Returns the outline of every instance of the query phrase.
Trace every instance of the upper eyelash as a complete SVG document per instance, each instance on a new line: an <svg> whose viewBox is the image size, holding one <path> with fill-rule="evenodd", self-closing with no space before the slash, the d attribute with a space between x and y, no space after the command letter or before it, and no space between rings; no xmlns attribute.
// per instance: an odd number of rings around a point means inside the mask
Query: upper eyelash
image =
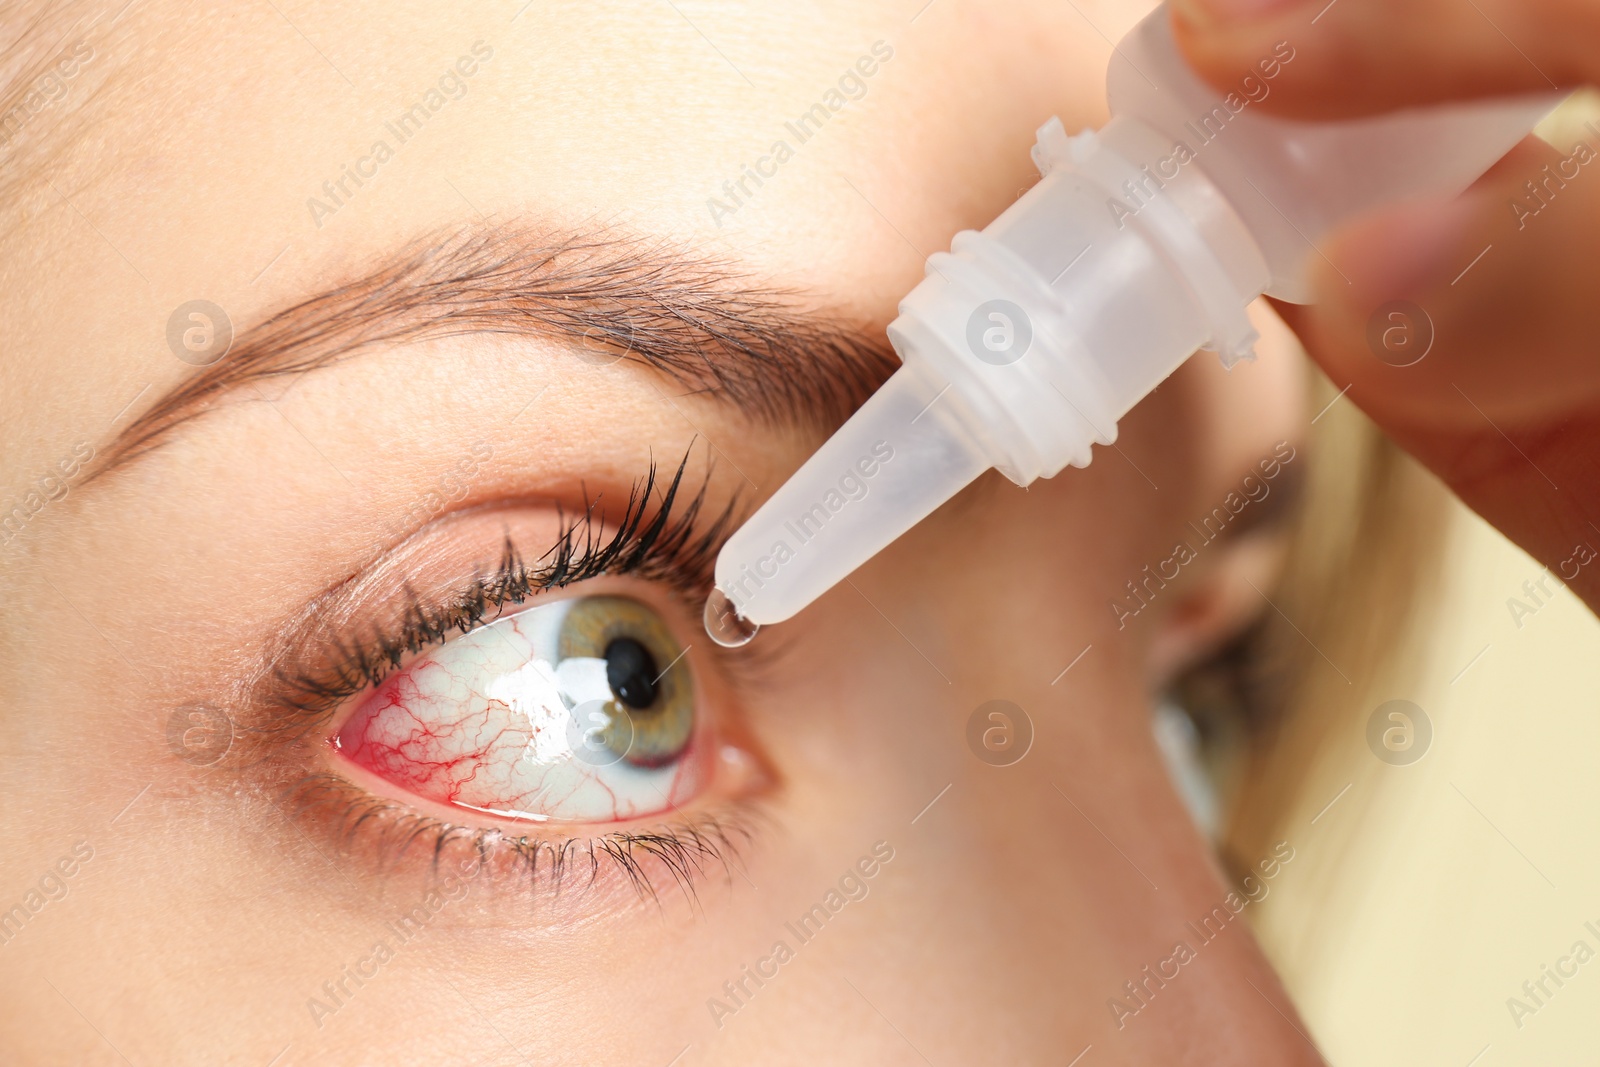
<svg viewBox="0 0 1600 1067"><path fill-rule="evenodd" d="M631 487L623 515L611 534L602 536L596 516L597 495L580 515L564 523L555 545L529 566L508 538L495 571L477 578L442 607L430 608L406 588L410 600L397 627L360 642L340 642L328 666L305 672L276 669L279 694L274 702L291 714L292 725L306 729L342 701L376 685L414 654L480 627L508 605L519 605L536 594L604 575L633 575L666 583L691 601L702 598L710 587L717 552L728 535L738 503L737 496L711 522L699 522L709 492L709 474L692 497L679 497L693 445L679 462L653 514L649 510L659 480L655 462Z"/></svg>

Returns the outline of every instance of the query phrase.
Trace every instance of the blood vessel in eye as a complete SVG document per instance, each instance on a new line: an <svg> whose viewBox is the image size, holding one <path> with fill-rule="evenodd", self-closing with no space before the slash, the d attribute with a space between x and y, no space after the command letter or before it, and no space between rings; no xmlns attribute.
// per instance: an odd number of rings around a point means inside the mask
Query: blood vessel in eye
<svg viewBox="0 0 1600 1067"><path fill-rule="evenodd" d="M474 811L521 819L602 822L640 818L670 810L694 797L705 774L692 743L664 759L630 759L630 737L617 744L602 727L617 716L617 701L644 713L637 735L641 745L658 737L662 698L661 674L650 651L632 638L615 638L605 646L605 657L574 657L552 662L550 634L553 604L501 620L450 641L384 681L340 729L334 743L341 757L418 797Z"/></svg>

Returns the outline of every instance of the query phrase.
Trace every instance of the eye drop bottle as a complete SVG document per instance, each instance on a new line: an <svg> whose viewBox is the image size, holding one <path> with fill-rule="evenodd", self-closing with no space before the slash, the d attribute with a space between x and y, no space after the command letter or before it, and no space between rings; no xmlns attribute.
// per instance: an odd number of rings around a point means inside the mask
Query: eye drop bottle
<svg viewBox="0 0 1600 1067"><path fill-rule="evenodd" d="M1032 156L1043 178L985 228L956 234L950 251L929 257L925 279L905 298L887 332L903 366L728 540L718 559L705 621L712 638L731 645L798 612L992 466L1021 486L1091 462L1091 445L1114 442L1118 420L1199 348L1214 351L1228 367L1254 353L1246 305L1263 293L1296 303L1309 299L1306 275L1318 242L1343 222L1381 206L1411 198L1456 196L1522 139L1561 98L1549 94L1416 109L1352 121L1305 123L1269 117L1257 106L1295 56L1294 41L1282 41L1224 93L1205 83L1182 61L1163 4L1119 42L1107 73L1111 120L1101 129L1068 136L1057 118L1040 127Z"/></svg>

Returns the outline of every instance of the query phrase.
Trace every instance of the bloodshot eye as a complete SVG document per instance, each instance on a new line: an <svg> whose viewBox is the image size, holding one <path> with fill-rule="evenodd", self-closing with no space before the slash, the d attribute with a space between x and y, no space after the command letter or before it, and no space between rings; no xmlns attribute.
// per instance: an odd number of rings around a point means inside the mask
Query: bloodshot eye
<svg viewBox="0 0 1600 1067"><path fill-rule="evenodd" d="M696 754L713 746L696 743L696 709L689 667L663 619L644 604L617 595L563 599L518 613L451 640L384 681L340 729L332 742L341 756L416 797L507 819L600 823L654 816L689 800L703 787L709 764Z"/></svg>

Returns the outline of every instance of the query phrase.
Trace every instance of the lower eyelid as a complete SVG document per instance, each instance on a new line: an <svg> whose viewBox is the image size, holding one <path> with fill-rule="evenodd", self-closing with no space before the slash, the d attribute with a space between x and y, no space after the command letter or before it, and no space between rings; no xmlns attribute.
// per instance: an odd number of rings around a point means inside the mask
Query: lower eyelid
<svg viewBox="0 0 1600 1067"><path fill-rule="evenodd" d="M529 895L547 902L565 900L576 910L551 916L558 921L578 917L597 907L625 907L660 898L663 892L675 887L693 899L706 875L729 881L767 820L762 803L754 797L723 798L692 813L591 834L545 825L524 834L496 827L466 826L419 810L407 802L375 794L340 774L321 772L303 777L288 788L286 806L293 818L332 837L338 844L338 859L364 864L387 884L421 881L412 891L454 876L469 876L493 895Z"/></svg>

